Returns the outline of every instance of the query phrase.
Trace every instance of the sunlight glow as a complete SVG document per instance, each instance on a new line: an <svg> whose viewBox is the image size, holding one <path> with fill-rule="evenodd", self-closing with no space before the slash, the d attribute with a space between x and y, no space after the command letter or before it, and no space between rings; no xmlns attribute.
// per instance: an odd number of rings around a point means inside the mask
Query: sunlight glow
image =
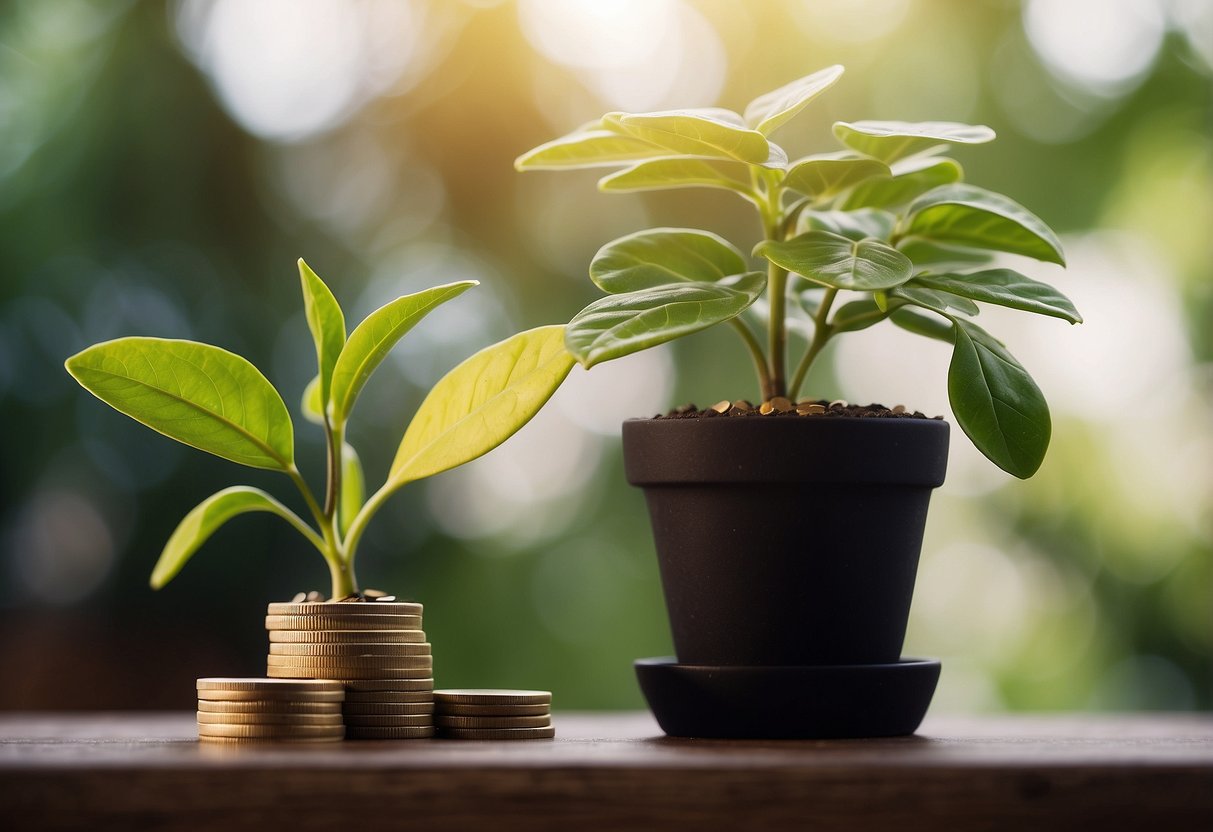
<svg viewBox="0 0 1213 832"><path fill-rule="evenodd" d="M1154 0L1030 0L1024 10L1024 27L1032 46L1046 64L1061 80L1096 94L1113 95L1127 91L1153 62L1162 44L1167 22L1161 4Z"/></svg>

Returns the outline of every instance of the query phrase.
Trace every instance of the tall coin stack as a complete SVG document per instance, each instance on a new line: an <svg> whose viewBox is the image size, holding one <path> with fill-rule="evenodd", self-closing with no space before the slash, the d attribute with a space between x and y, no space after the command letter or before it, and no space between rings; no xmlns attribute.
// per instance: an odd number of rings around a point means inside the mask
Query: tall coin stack
<svg viewBox="0 0 1213 832"><path fill-rule="evenodd" d="M325 742L341 740L344 735L342 709L344 693L340 682L309 680L223 678L199 678L196 684L198 695L197 723L200 742L238 744L264 742Z"/></svg>
<svg viewBox="0 0 1213 832"><path fill-rule="evenodd" d="M551 692L545 691L487 689L448 689L433 692L436 711L435 719L440 736L455 739L501 740L536 739L554 738L555 730L551 720Z"/></svg>
<svg viewBox="0 0 1213 832"><path fill-rule="evenodd" d="M270 603L266 620L270 644L267 673L268 677L337 680L345 687L344 715L345 737L353 739L398 739L434 737L432 658L431 647L422 628L422 604L379 600L364 601Z"/></svg>

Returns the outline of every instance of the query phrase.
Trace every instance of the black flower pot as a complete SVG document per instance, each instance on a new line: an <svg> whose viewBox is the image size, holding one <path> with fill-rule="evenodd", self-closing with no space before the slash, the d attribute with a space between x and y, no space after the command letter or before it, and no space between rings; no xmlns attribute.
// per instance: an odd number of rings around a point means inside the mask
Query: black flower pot
<svg viewBox="0 0 1213 832"><path fill-rule="evenodd" d="M663 727L685 736L692 703L669 692L650 690L669 674L670 684L685 689L688 668L704 668L702 684L713 684L711 670L749 668L756 709L780 687L780 701L788 701L788 684L808 684L819 701L824 678L851 677L837 683L848 690L868 679L879 679L883 690L913 676L916 701L924 713L938 674L938 663L901 662L901 653L931 490L944 481L949 427L942 420L779 416L633 420L622 426L628 481L645 489L678 661L637 666L649 701ZM781 736L787 733L775 725L765 733L750 719L741 735L727 725L726 708L714 719L706 718L692 732L698 736ZM872 731L865 731L862 718L847 718L846 736L865 736L912 732L922 717L872 721ZM729 702L746 702L735 671L729 681ZM829 675L779 672L786 668L831 668ZM833 736L839 733L817 729L792 732L796 736ZM680 720L662 719L657 702L666 710L681 710ZM921 690L925 676L932 676L924 702Z"/></svg>

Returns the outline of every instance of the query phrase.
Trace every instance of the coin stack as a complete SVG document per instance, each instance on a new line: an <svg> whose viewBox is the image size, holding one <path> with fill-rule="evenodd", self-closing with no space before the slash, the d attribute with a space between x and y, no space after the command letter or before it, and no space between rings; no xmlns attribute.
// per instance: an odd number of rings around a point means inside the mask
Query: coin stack
<svg viewBox="0 0 1213 832"><path fill-rule="evenodd" d="M482 689L447 689L433 692L436 713L435 720L440 736L457 739L499 740L552 738L556 734L551 719L551 693L546 691Z"/></svg>
<svg viewBox="0 0 1213 832"><path fill-rule="evenodd" d="M199 678L196 684L198 695L197 723L200 742L238 744L264 742L328 742L341 740L344 735L342 708L344 693L340 682L309 680L221 678Z"/></svg>
<svg viewBox="0 0 1213 832"><path fill-rule="evenodd" d="M423 607L418 602L366 601L270 603L266 620L270 643L267 676L278 678L301 678L339 680L346 690L344 713L347 738L363 739L396 739L433 737L432 650L421 627Z"/></svg>

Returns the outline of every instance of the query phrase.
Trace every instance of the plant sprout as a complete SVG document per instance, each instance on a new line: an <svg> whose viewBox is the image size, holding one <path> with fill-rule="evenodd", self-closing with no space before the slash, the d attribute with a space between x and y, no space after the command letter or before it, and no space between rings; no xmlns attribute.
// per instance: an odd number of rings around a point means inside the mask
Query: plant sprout
<svg viewBox="0 0 1213 832"><path fill-rule="evenodd" d="M1030 477L1042 462L1052 432L1048 408L1039 388L1007 348L972 320L983 302L1081 323L1074 305L1055 289L1008 268L990 268L990 252L1005 252L1065 266L1060 241L1044 222L1008 197L965 183L959 162L940 154L949 147L985 143L996 137L989 127L946 122L838 121L832 130L842 149L793 160L769 137L839 79L844 68L834 65L757 98L740 114L724 109L705 108L634 114L615 112L518 157L518 170L622 167L598 181L599 190L613 193L701 187L729 190L752 204L761 223L762 237L751 253L765 261L763 269L753 269L741 249L711 231L654 227L607 243L590 262L590 279L607 294L574 316L564 332L568 349L585 368L723 323L734 329L753 361L763 400L797 397L812 366L832 339L888 320L910 332L951 343L953 352L948 381L949 400L961 428L989 459L1018 478ZM790 305L797 304L811 323L812 335L798 361L788 364ZM765 294L765 338L741 315Z"/></svg>
<svg viewBox="0 0 1213 832"><path fill-rule="evenodd" d="M333 600L358 595L354 566L358 545L372 517L395 491L411 482L451 469L485 454L514 434L541 408L570 371L574 361L563 346L563 326L548 326L526 331L480 351L450 371L430 391L407 426L384 484L367 499L359 456L345 439L347 423L363 387L397 341L434 309L478 284L474 281L455 282L397 298L372 313L347 335L343 312L327 285L300 259L299 266L307 321L314 339L319 373L303 394L304 416L322 427L326 440L326 488L321 499L313 492L294 462L294 425L280 394L250 362L222 348L190 341L131 336L94 345L66 360L67 371L89 392L121 412L168 437L236 463L285 473L301 494L314 523L310 524L262 489L237 485L210 496L186 515L168 540L150 578L153 589L165 586L218 528L238 514L263 510L282 517L321 553L330 568Z"/></svg>

